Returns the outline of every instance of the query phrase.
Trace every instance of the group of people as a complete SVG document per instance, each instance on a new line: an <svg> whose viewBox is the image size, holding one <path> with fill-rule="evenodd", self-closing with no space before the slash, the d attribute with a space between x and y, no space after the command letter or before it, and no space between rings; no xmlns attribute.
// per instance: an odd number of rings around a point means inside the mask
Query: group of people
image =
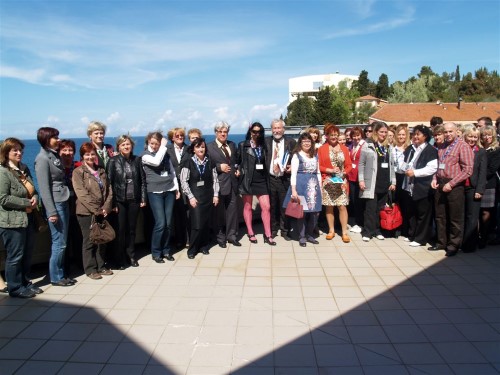
<svg viewBox="0 0 500 375"><path fill-rule="evenodd" d="M109 264L118 269L139 266L135 252L137 218L141 209L147 206L154 220L151 230L151 255L155 262L173 261L175 252L187 246L188 259L194 259L199 253L207 255L214 244L224 248L229 244L240 247L238 196L242 198L244 220L249 243L256 244L259 240L253 226L253 202L258 201L263 225L262 242L274 247L278 233L288 242L294 237L302 247L318 243L318 219L325 206L326 241L336 237L335 216L338 212L341 239L345 244L351 241L349 233L361 233L362 241L383 240L387 234L380 229L379 211L387 204L398 203L403 213L403 224L393 235L405 237L410 246L421 246L431 243L430 250L445 249L447 257L455 255L460 249L468 253L485 246L496 225L500 155L496 130L491 121L476 125L458 126L433 117L430 127L419 125L410 130L405 124L394 127L376 121L364 127L349 128L343 132L334 124L326 123L322 133L315 127L307 128L296 140L285 135L284 120L272 120L270 137L265 137L264 126L258 122L251 123L244 141L237 144L229 140L230 125L221 121L214 126L215 141L207 143L198 129L173 128L165 138L161 132L147 133L144 150L138 155L134 154L135 141L128 135L118 136L115 147L103 142L107 126L96 121L90 123L87 130L89 141L82 144L79 150L80 161L75 162L76 146L72 140L59 140L59 130L48 127L39 128L37 136L41 148L34 165L39 188L37 192L29 169L22 161L24 143L15 137L4 140L0 153L0 236L7 251L5 271L7 286L3 289L13 297L30 298L44 291L30 282L29 273L35 230L35 211L42 207L51 234L50 281L53 286L73 286L77 281L69 276L64 256L68 245L81 247L83 270L90 279L96 280L113 273ZM94 244L90 237L91 224L106 219L111 221L117 233L113 246ZM292 219L285 214L290 201L301 203L303 218ZM81 243L76 243L74 233L80 234ZM435 228L436 242L431 241Z"/></svg>

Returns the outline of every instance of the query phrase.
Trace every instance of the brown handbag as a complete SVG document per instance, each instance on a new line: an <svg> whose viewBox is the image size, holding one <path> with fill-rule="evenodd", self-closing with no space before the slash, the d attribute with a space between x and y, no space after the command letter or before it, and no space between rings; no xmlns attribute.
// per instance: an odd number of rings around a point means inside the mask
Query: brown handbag
<svg viewBox="0 0 500 375"><path fill-rule="evenodd" d="M115 239L116 235L113 228L106 219L102 218L97 219L95 215L92 215L92 220L90 228L90 242L97 245L106 243L110 242Z"/></svg>

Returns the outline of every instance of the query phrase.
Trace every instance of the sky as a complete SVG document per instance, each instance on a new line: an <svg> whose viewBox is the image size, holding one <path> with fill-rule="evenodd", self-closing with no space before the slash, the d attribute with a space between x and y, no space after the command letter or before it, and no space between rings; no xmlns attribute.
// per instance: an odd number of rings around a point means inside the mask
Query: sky
<svg viewBox="0 0 500 375"><path fill-rule="evenodd" d="M178 1L118 0L0 0L0 139L11 136L34 140L38 128L45 125L57 128L63 137L85 137L88 121L97 120L106 124L108 137L128 133L139 137L150 131L197 127L211 135L215 122L223 120L231 124L231 133L245 133L251 123L257 120L268 127L272 119L285 114L288 103L288 79L297 76L334 73L359 75L362 70L368 71L370 79L376 82L382 72L388 75L390 83L417 75L422 66L430 66L435 73L454 72L458 64L462 74L485 67L492 71L500 68L500 1L400 0L349 0L345 1L287 0Z"/></svg>

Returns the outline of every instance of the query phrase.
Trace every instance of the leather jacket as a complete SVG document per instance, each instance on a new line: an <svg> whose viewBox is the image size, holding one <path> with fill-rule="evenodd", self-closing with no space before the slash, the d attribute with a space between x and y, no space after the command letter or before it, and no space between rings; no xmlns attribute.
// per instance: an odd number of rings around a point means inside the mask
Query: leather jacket
<svg viewBox="0 0 500 375"><path fill-rule="evenodd" d="M113 190L113 202L124 202L127 200L126 195L126 178L125 167L126 159L120 154L111 158L107 164L106 171ZM131 155L130 157L132 174L132 178L134 186L134 200L138 203L146 203L146 183L145 174L142 165L141 159L139 156Z"/></svg>

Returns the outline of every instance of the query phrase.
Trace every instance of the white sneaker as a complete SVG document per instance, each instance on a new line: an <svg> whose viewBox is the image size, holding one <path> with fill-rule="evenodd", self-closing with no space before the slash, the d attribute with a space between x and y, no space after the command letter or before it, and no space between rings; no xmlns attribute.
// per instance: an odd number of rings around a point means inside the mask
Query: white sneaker
<svg viewBox="0 0 500 375"><path fill-rule="evenodd" d="M401 238L406 242L410 242L410 239L406 237L401 236L400 238Z"/></svg>
<svg viewBox="0 0 500 375"><path fill-rule="evenodd" d="M362 239L365 243L366 242L370 241L370 238L368 237L362 237Z"/></svg>
<svg viewBox="0 0 500 375"><path fill-rule="evenodd" d="M350 228L350 232L355 233L361 233L362 229L362 228L357 225L354 225L354 226Z"/></svg>
<svg viewBox="0 0 500 375"><path fill-rule="evenodd" d="M375 237L379 240L383 240L386 238L382 235L378 235Z"/></svg>
<svg viewBox="0 0 500 375"><path fill-rule="evenodd" d="M409 246L413 247L417 247L422 246L417 242L413 241L409 243Z"/></svg>

